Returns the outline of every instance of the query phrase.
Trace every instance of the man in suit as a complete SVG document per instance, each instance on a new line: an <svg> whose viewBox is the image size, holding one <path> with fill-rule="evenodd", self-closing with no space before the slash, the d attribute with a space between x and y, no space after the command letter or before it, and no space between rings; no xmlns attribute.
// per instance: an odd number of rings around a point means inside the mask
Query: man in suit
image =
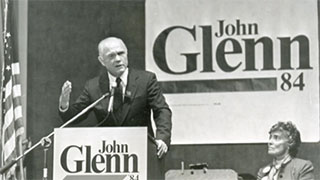
<svg viewBox="0 0 320 180"><path fill-rule="evenodd" d="M166 102L156 78L155 74L145 71L136 70L128 67L128 60L127 56L128 52L127 47L121 39L114 37L110 37L101 41L98 46L99 55L98 59L105 68L105 72L99 76L92 79L87 82L82 93L72 105L69 105L70 94L72 89L70 81L64 83L59 101L59 108L61 118L66 121L75 115L109 91L114 87L114 104L112 114L108 113L109 98L98 103L93 109L100 126L147 126L148 130L149 136L154 138L156 146L156 155L152 155L148 149L149 153L148 162L152 156L158 157L160 167L160 172L150 172L148 169L148 179L152 179L152 177L163 178L164 172L161 158L167 153L171 138L171 111ZM156 127L156 133L154 136L151 123L151 109L153 113L153 116ZM88 114L84 114L79 120L85 119Z"/></svg>

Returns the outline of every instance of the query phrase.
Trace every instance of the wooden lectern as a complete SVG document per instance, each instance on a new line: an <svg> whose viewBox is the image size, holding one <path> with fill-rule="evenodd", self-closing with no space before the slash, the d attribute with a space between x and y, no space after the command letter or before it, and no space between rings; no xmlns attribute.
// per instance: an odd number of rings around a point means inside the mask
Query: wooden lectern
<svg viewBox="0 0 320 180"><path fill-rule="evenodd" d="M84 180L88 179L93 180L122 180L126 179L135 180L147 180L147 127L99 127L97 128L73 128L55 129L54 150L53 180Z"/></svg>

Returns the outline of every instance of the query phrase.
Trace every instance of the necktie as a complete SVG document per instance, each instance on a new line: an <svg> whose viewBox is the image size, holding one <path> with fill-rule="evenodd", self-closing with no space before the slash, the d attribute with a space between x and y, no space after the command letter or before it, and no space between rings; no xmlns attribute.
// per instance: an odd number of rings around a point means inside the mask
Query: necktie
<svg viewBox="0 0 320 180"><path fill-rule="evenodd" d="M115 87L114 96L114 103L113 108L114 112L118 112L121 106L123 101L122 98L122 89L121 80L119 77L117 78L116 79L117 86Z"/></svg>

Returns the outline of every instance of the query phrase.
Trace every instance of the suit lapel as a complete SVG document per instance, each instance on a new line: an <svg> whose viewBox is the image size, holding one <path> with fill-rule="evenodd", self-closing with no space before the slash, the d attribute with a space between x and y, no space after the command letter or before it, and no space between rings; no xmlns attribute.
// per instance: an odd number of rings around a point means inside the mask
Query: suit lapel
<svg viewBox="0 0 320 180"><path fill-rule="evenodd" d="M124 103L122 107L122 113L121 118L119 124L120 125L122 125L124 122L129 111L130 110L132 101L135 96L137 88L137 84L136 82L138 78L138 75L135 70L129 69L128 78L127 87L126 85L126 90L125 94Z"/></svg>

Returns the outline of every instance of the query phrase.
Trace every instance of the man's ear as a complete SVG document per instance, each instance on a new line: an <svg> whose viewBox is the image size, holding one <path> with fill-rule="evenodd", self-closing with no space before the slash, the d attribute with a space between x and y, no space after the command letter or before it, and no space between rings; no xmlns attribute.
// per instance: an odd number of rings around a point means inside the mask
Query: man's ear
<svg viewBox="0 0 320 180"><path fill-rule="evenodd" d="M99 55L98 58L99 62L103 65L101 66L105 66L103 58Z"/></svg>

